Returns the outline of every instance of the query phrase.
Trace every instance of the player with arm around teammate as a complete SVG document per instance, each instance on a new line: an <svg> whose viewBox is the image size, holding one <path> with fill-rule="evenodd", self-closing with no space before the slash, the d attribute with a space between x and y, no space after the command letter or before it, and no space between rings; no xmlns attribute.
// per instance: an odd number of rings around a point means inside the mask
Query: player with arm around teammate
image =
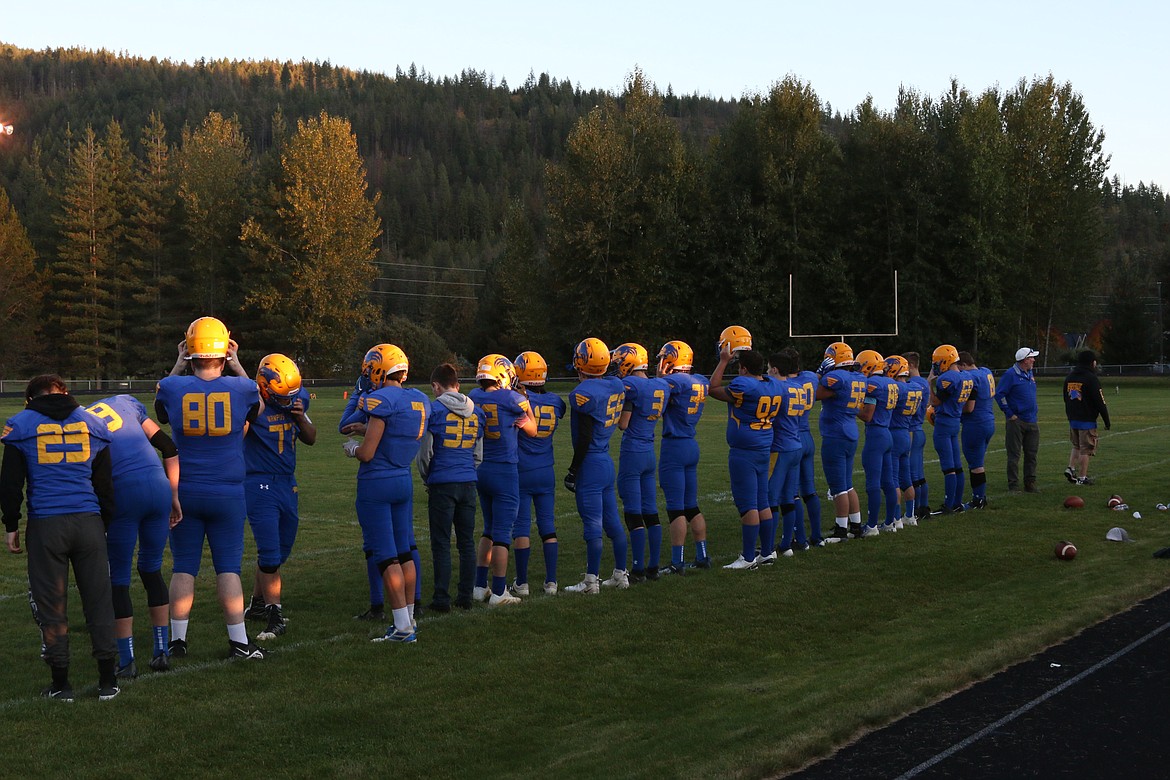
<svg viewBox="0 0 1170 780"><path fill-rule="evenodd" d="M863 538L878 535L883 495L885 507L885 518L880 530L886 532L895 532L900 514L893 460L893 442L890 426L893 411L897 407L900 389L896 381L885 376L885 358L874 350L864 350L856 356L862 373L866 378L866 394L863 408L859 411L859 417L865 424L865 442L862 453L863 468L865 475L867 498L867 522L862 532Z"/></svg>
<svg viewBox="0 0 1170 780"><path fill-rule="evenodd" d="M240 577L246 516L244 440L249 424L264 411L256 383L249 378L236 356L237 347L221 320L203 316L190 324L171 375L161 380L156 391L155 410L160 423L169 423L182 464L178 497L183 510L183 521L171 530L173 570L170 586L171 628L170 654L179 658L188 654L187 629L194 597L195 580L199 572L205 539L212 555L218 597L227 628L230 658L264 659L266 651L249 640L244 621L244 599ZM181 375L186 364L191 368L191 375Z"/></svg>
<svg viewBox="0 0 1170 780"><path fill-rule="evenodd" d="M118 678L137 677L133 637L133 608L130 595L131 565L136 544L138 548L137 570L146 592L152 627L153 650L149 668L155 671L169 670L169 593L161 571L164 550L170 529L183 519L178 490L180 472L178 454L173 441L148 415L145 406L132 395L117 395L102 399L89 407L89 411L106 421L110 434L111 472L118 499L114 518L106 532L119 656ZM163 459L160 464L156 449Z"/></svg>
<svg viewBox="0 0 1170 780"><path fill-rule="evenodd" d="M710 396L728 404L726 435L728 447L728 466L733 499L740 516L742 549L736 560L723 568L734 570L755 570L766 558L774 562L775 521L770 510L768 484L768 470L772 440L772 421L783 401L779 384L766 374L767 366L763 354L752 349L750 332L739 326L730 326L720 334L719 359L710 379ZM734 355L738 360L738 374L727 386L723 386L723 375ZM762 547L757 555L757 541Z"/></svg>
<svg viewBox="0 0 1170 780"><path fill-rule="evenodd" d="M517 596L528 596L528 564L531 552L531 526L534 513L542 545L545 567L543 590L547 595L555 595L558 590L557 574L559 546L555 525L555 502L556 480L554 467L553 436L566 410L565 402L557 394L546 391L547 363L541 355L533 351L524 351L514 361L519 389L528 400L536 425L535 435L518 437L520 503L513 534L516 565L516 579L512 591Z"/></svg>
<svg viewBox="0 0 1170 780"><path fill-rule="evenodd" d="M616 478L614 463L609 451L609 443L620 416L624 397L624 386L619 378L607 375L610 362L610 349L599 339L590 337L581 341L574 350L573 361L580 382L569 395L570 423L574 456L564 480L565 488L574 493L586 545L586 572L581 583L564 588L566 592L596 595L600 590L599 576L603 545L602 533L611 539L614 558L614 572L605 584L622 590L630 586L627 565L628 543L619 516L615 486Z"/></svg>
<svg viewBox="0 0 1170 780"><path fill-rule="evenodd" d="M995 433L995 404L996 384L992 369L978 366L972 354L966 351L959 351L958 367L964 376L973 379L973 387L969 402L961 415L960 444L970 475L972 499L967 508L982 509L987 507L985 461L988 446Z"/></svg>
<svg viewBox="0 0 1170 780"><path fill-rule="evenodd" d="M286 633L282 604L282 576L279 570L291 553L299 526L298 489L295 474L297 460L296 447L298 442L311 447L316 441L317 431L308 414L310 398L302 386L300 371L292 359L282 354L274 353L264 357L258 366L256 383L266 408L252 423L245 438L246 490L248 517L257 549L257 558L251 603L244 616L250 619L266 621L266 626L256 637L261 640L270 640Z"/></svg>
<svg viewBox="0 0 1170 780"><path fill-rule="evenodd" d="M769 373L779 384L782 403L773 421L773 438L771 448L769 485L769 498L772 515L781 518L783 527L778 554L788 557L792 557L794 543L804 550L809 547L802 523L797 527L796 503L800 494L800 471L804 448L801 435L800 422L807 410L804 395L804 389L799 381L793 378L797 374L799 364L794 350L786 350L772 355Z"/></svg>
<svg viewBox="0 0 1170 780"><path fill-rule="evenodd" d="M674 340L663 345L658 354L657 374L671 386L663 419L663 428L658 469L659 481L663 493L670 526L671 564L662 573L680 575L685 573L685 542L689 525L695 544L695 567L709 569L711 564L707 549L705 518L698 505L697 470L699 458L699 448L696 437L696 428L702 415L708 393L708 382L705 377L693 373L693 349L685 342Z"/></svg>
<svg viewBox="0 0 1170 780"><path fill-rule="evenodd" d="M380 344L369 349L363 361L363 376L372 390L362 397L359 406L368 416L362 441L349 440L343 444L346 455L359 459L355 508L362 531L364 549L369 550L383 578L384 591L391 607L392 622L383 635L372 640L405 643L416 642L414 611L417 573L411 549L414 545L413 522L413 482L411 467L418 453L427 420L429 401L419 390L403 386L409 372L409 360L401 349L391 344Z"/></svg>
<svg viewBox="0 0 1170 780"><path fill-rule="evenodd" d="M835 511L835 526L833 534L824 540L829 544L860 536L862 531L859 499L852 483L853 466L859 437L856 419L865 399L866 381L857 369L857 364L851 347L843 342L835 342L826 349L815 399L822 401L819 426L822 439L821 450L822 465Z"/></svg>
<svg viewBox="0 0 1170 780"><path fill-rule="evenodd" d="M671 385L661 378L647 376L648 354L644 347L635 343L625 343L612 352L612 366L623 383L625 396L618 426L622 433L617 479L617 489L622 502L632 550L631 583L658 579L662 534L656 499L658 490L655 481L655 430L669 397ZM649 545L649 559L646 558L647 541Z"/></svg>

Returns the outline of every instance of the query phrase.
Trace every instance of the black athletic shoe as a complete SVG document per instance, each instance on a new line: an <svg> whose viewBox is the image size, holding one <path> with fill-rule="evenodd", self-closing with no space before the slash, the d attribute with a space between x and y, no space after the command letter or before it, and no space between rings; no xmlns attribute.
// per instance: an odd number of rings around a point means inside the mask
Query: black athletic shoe
<svg viewBox="0 0 1170 780"><path fill-rule="evenodd" d="M851 538L851 536L847 528L836 525L835 526L832 534L824 539L825 544L834 544L846 541Z"/></svg>
<svg viewBox="0 0 1170 780"><path fill-rule="evenodd" d="M41 697L67 702L74 702L74 694L71 688L59 688L51 686L42 690Z"/></svg>
<svg viewBox="0 0 1170 780"><path fill-rule="evenodd" d="M456 608L464 610L471 610L473 605L471 599L456 598L452 605Z"/></svg>
<svg viewBox="0 0 1170 780"><path fill-rule="evenodd" d="M250 604L244 614L245 620L265 621L268 616L267 607L263 598L259 596L252 595Z"/></svg>
<svg viewBox="0 0 1170 780"><path fill-rule="evenodd" d="M712 564L709 556L702 559L696 559L693 564L693 568L700 569L704 569L708 570L712 568Z"/></svg>
<svg viewBox="0 0 1170 780"><path fill-rule="evenodd" d="M119 695L120 689L116 683L107 683L105 684L99 684L98 695L99 701L108 701L113 699Z"/></svg>
<svg viewBox="0 0 1170 780"><path fill-rule="evenodd" d="M668 566L664 568L660 572L662 576L675 575L682 576L686 574L686 564L676 565L672 563Z"/></svg>
<svg viewBox="0 0 1170 780"><path fill-rule="evenodd" d="M423 605L421 601L416 600L414 607L414 618L415 622L416 622L424 617L427 610Z"/></svg>
<svg viewBox="0 0 1170 780"><path fill-rule="evenodd" d="M848 528L848 538L853 539L857 539L861 538L863 531L863 524L859 523L854 523L850 522Z"/></svg>
<svg viewBox="0 0 1170 780"><path fill-rule="evenodd" d="M257 634L257 638L261 640L268 640L273 639L284 634L286 630L286 624L279 605L274 604L267 607L268 622L266 628Z"/></svg>
<svg viewBox="0 0 1170 780"><path fill-rule="evenodd" d="M1067 481L1071 484L1077 484L1077 477L1076 473L1071 466L1064 469L1064 475Z"/></svg>
<svg viewBox="0 0 1170 780"><path fill-rule="evenodd" d="M979 497L972 500L969 505L969 509L974 510L981 510L987 508L988 504L986 497Z"/></svg>
<svg viewBox="0 0 1170 780"><path fill-rule="evenodd" d="M631 570L629 573L629 584L638 584L646 581L646 575L645 570Z"/></svg>
<svg viewBox="0 0 1170 780"><path fill-rule="evenodd" d="M137 677L138 673L135 661L131 659L131 662L123 666L116 669L115 676L118 679L133 679Z"/></svg>
<svg viewBox="0 0 1170 780"><path fill-rule="evenodd" d="M169 642L169 655L176 658L182 658L187 656L188 652L188 645L186 640L180 639L174 639Z"/></svg>
<svg viewBox="0 0 1170 780"><path fill-rule="evenodd" d="M386 616L384 608L371 608L360 614L353 617L357 620L375 622L386 622Z"/></svg>
<svg viewBox="0 0 1170 780"><path fill-rule="evenodd" d="M930 517L933 513L929 505L924 505L920 507L916 507L916 515L917 519L922 520Z"/></svg>
<svg viewBox="0 0 1170 780"><path fill-rule="evenodd" d="M263 660L267 655L267 651L250 641L247 643L241 643L229 641L229 658L234 659Z"/></svg>
<svg viewBox="0 0 1170 780"><path fill-rule="evenodd" d="M152 671L159 672L165 672L170 670L170 661L169 656L165 653L159 653L152 658L149 664Z"/></svg>
<svg viewBox="0 0 1170 780"><path fill-rule="evenodd" d="M659 567L647 567L646 572L646 579L650 581L657 581L660 577L660 572Z"/></svg>

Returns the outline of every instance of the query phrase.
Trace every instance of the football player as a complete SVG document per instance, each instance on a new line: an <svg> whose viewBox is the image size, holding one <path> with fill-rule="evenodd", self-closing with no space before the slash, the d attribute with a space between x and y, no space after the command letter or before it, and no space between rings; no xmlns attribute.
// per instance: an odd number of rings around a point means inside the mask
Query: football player
<svg viewBox="0 0 1170 780"><path fill-rule="evenodd" d="M520 599L507 591L507 567L513 527L518 514L520 501L518 435L533 436L537 431L537 424L528 401L523 394L515 390L516 376L513 364L503 355L489 354L479 360L476 377L480 386L469 393L471 400L483 411L485 419L483 461L479 467L477 487L484 521L484 528L477 554L476 585L472 593L475 600L487 600L489 606L499 606L519 603ZM492 584L488 587L489 566Z"/></svg>
<svg viewBox="0 0 1170 780"><path fill-rule="evenodd" d="M911 444L909 464L911 481L913 492L913 504L906 507L906 517L921 519L930 515L931 511L928 500L928 484L925 471L924 458L926 439L924 429L925 415L929 406L930 386L925 377L920 374L920 354L911 350L903 355L909 368L909 377L907 381L907 407L913 406L916 411L910 415L909 427L911 438Z"/></svg>
<svg viewBox="0 0 1170 780"><path fill-rule="evenodd" d="M246 517L244 439L249 424L263 412L264 405L255 382L248 377L237 356L237 346L223 323L214 317L202 317L192 322L179 346L177 361L169 376L159 381L155 404L158 422L171 425L172 435L182 463L179 484L179 497L184 519L170 531L174 570L170 584L171 626L170 654L179 658L188 654L187 629L206 537L216 575L217 591L227 627L230 657L260 660L267 652L249 639L244 621L244 597L240 578ZM182 375L188 365L192 374Z"/></svg>
<svg viewBox="0 0 1170 780"><path fill-rule="evenodd" d="M556 483L552 437L566 411L565 401L556 394L546 391L547 363L539 353L527 351L518 355L514 363L519 387L527 399L537 424L535 435L519 437L519 464L520 506L513 532L513 545L516 563L516 580L512 590L516 596L528 596L528 563L531 552L530 539L533 512L542 543L545 566L543 590L547 595L555 595L558 589L557 570L559 544L555 527L555 491Z"/></svg>
<svg viewBox="0 0 1170 780"><path fill-rule="evenodd" d="M385 595L391 606L392 622L383 635L372 640L407 643L416 641L415 622L416 569L414 556L412 464L417 456L426 424L429 405L427 397L416 389L403 387L409 371L409 362L404 352L395 345L383 343L370 348L363 360L362 377L366 390L357 407L368 416L361 442L351 439L342 444L346 455L359 459L355 508L362 531L364 549L371 551L382 578Z"/></svg>
<svg viewBox="0 0 1170 780"><path fill-rule="evenodd" d="M275 353L265 356L260 362L256 377L259 393L265 404L264 411L252 423L245 438L246 492L248 518L257 549L257 559L251 603L245 614L246 618L266 621L266 628L256 636L261 640L270 640L285 633L286 625L282 610L282 579L280 568L289 557L299 527L298 490L295 475L297 441L311 447L316 442L317 430L308 415L310 399L302 384L300 372L294 361L285 355Z"/></svg>
<svg viewBox="0 0 1170 780"><path fill-rule="evenodd" d="M959 439L961 414L967 406L974 386L974 379L970 376L964 376L957 366L959 357L957 349L953 345L945 344L935 349L932 355L932 368L928 378L931 388L930 404L934 409L934 425L933 440L944 476L944 498L942 514L963 511L964 480Z"/></svg>
<svg viewBox="0 0 1170 780"><path fill-rule="evenodd" d="M769 508L768 470L772 440L772 422L784 400L782 388L768 375L765 356L752 348L750 332L739 326L730 326L721 333L719 341L719 360L710 379L710 396L728 404L726 439L729 447L728 464L733 499L740 515L742 550L736 560L723 568L734 570L754 570L765 560L775 561L775 521ZM738 361L738 375L727 386L723 386L723 375L734 356ZM757 542L762 545L757 555Z"/></svg>
<svg viewBox="0 0 1170 780"><path fill-rule="evenodd" d="M635 343L626 343L615 349L611 356L611 365L623 382L625 397L618 425L622 432L617 479L617 489L624 508L624 518L629 531L632 554L631 583L658 579L662 534L656 499L655 468L655 429L669 396L671 386L665 379L647 376L648 354L644 347ZM648 562L646 556L647 541L650 545Z"/></svg>
<svg viewBox="0 0 1170 780"><path fill-rule="evenodd" d="M777 354L782 364L786 359L795 370L787 377L801 389L803 410L798 418L802 449L799 471L799 492L794 501L795 549L802 550L810 546L823 547L825 543L821 523L821 503L815 484L815 462L816 444L811 432L810 415L819 378L815 371L801 370L800 353L793 347L787 347ZM804 513L806 505L809 521L807 536L804 525Z"/></svg>
<svg viewBox="0 0 1170 780"><path fill-rule="evenodd" d="M565 588L566 592L597 595L600 588L599 576L603 545L602 532L611 539L614 558L614 574L605 581L606 585L622 589L629 587L627 563L628 543L619 517L615 487L615 467L608 447L621 413L624 399L624 387L621 380L607 374L610 363L610 350L600 339L589 337L580 342L574 350L573 365L581 382L569 395L570 423L574 456L564 480L564 487L575 494L576 505L583 524L583 534L586 545L586 572L582 582Z"/></svg>
<svg viewBox="0 0 1170 780"><path fill-rule="evenodd" d="M658 353L657 374L671 386L663 416L663 428L659 462L659 481L664 495L671 536L671 564L663 573L681 574L685 572L685 541L689 525L695 544L695 567L710 568L711 564L707 549L705 518L698 505L697 476L699 449L696 437L696 428L703 412L709 384L704 377L693 373L693 349L684 342L675 340L665 343Z"/></svg>
<svg viewBox="0 0 1170 780"><path fill-rule="evenodd" d="M68 594L69 567L71 563L99 673L98 700L106 701L120 694L115 672L118 658L105 529L112 522L115 505L108 446L110 436L105 422L81 408L58 375L39 375L26 386L25 409L6 421L0 436L4 451L0 475L0 507L8 552L22 554L19 529L22 504L27 508L28 581L30 604L42 638L41 657L51 668L51 683L41 696L70 703L75 699L69 679Z"/></svg>
<svg viewBox="0 0 1170 780"><path fill-rule="evenodd" d="M114 520L106 531L119 655L118 677L133 678L137 676L133 638L133 609L130 595L131 565L136 543L139 547L137 569L146 592L152 627L153 650L149 668L158 671L169 670L169 593L161 572L163 554L169 530L182 519L182 509L178 498L179 458L173 441L148 415L145 406L130 394L103 398L87 410L105 420L109 429L112 476L118 498ZM161 464L155 448L162 457Z"/></svg>
<svg viewBox="0 0 1170 780"><path fill-rule="evenodd" d="M821 375L816 392L816 399L822 401L819 427L822 439L821 456L822 464L835 512L835 528L832 536L826 537L825 542L833 543L860 536L862 530L859 499L852 483L853 467L859 435L856 420L866 396L866 380L858 371L852 348L844 342L835 342L827 348L821 366Z"/></svg>
<svg viewBox="0 0 1170 780"><path fill-rule="evenodd" d="M865 423L866 436L862 452L862 462L865 475L867 499L867 522L862 531L863 538L877 535L883 495L885 499L885 518L880 531L895 532L900 513L892 452L893 445L890 424L892 413L897 406L900 393L897 382L885 376L885 358L874 350L863 350L857 356L861 371L866 378L866 392L864 404L857 417Z"/></svg>
<svg viewBox="0 0 1170 780"><path fill-rule="evenodd" d="M459 563L458 591L454 603L458 608L471 609L476 560L474 528L477 499L477 468L482 459L485 414L460 389L458 371L454 365L445 363L436 367L430 376L434 399L429 405L427 423L416 462L428 494L428 515L434 572L433 598L428 608L440 613L450 612L452 602L450 594L451 564L450 538L454 529Z"/></svg>
<svg viewBox="0 0 1170 780"><path fill-rule="evenodd" d="M972 498L968 508L981 509L987 507L985 462L986 452L995 431L995 381L993 373L988 367L978 367L971 352L960 351L958 365L965 378L969 377L974 381L968 410L964 410L961 416L961 427L960 440L962 452L970 474Z"/></svg>
<svg viewBox="0 0 1170 780"><path fill-rule="evenodd" d="M773 435L770 460L769 500L772 517L781 517L783 525L779 554L788 557L792 557L794 541L802 550L809 547L802 521L798 529L796 522L796 502L800 494L800 472L803 449L800 422L807 412L803 385L793 378L799 370L795 350L787 349L771 356L769 373L780 385L783 401L773 421ZM770 559L761 560L762 565L776 560L775 550ZM768 545L761 543L761 551Z"/></svg>
<svg viewBox="0 0 1170 780"><path fill-rule="evenodd" d="M913 390L908 383L911 373L905 357L895 355L885 358L885 375L897 383L898 399L890 419L891 453L899 507L896 513L895 523L898 531L905 525L917 526L917 521L914 512L914 490L910 466L910 455L912 447L911 420L917 413L922 400L921 391ZM901 508L905 501L905 518Z"/></svg>
<svg viewBox="0 0 1170 780"><path fill-rule="evenodd" d="M364 434L368 416L362 411L361 404L362 398L373 390L368 385L368 381L363 375L359 375L354 388L348 395L348 399L338 424L338 432L347 436L359 436ZM364 549L369 596L369 609L353 617L353 619L383 623L387 622L384 607L383 577L373 556L373 550ZM416 598L416 607L420 601Z"/></svg>

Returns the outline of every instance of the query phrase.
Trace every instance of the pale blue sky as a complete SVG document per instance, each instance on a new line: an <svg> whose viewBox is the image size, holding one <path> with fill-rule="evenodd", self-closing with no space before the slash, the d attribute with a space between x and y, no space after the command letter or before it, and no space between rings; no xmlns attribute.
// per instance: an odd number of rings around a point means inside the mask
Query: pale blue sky
<svg viewBox="0 0 1170 780"><path fill-rule="evenodd" d="M1111 168L1125 183L1154 182L1170 190L1170 58L1165 52L1170 3L1117 0L1112 2L997 0L959 4L912 1L878 4L845 0L835 3L685 0L655 2L498 0L494 2L334 0L168 2L164 0L59 1L6 3L0 11L0 41L28 48L79 46L175 60L228 59L328 60L336 65L389 73L414 63L437 77L474 68L519 87L530 71L617 92L635 65L662 89L671 84L675 92L730 97L764 90L789 73L809 83L823 101L846 113L871 94L879 108L892 108L900 84L936 96L947 90L952 77L973 92L1052 74L1082 94L1095 125L1104 130Z"/></svg>

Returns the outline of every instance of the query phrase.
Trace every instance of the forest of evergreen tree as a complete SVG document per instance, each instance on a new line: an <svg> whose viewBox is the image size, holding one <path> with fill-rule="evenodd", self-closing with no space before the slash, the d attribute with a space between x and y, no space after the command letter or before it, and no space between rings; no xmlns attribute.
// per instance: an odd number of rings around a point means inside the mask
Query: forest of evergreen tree
<svg viewBox="0 0 1170 780"><path fill-rule="evenodd" d="M941 96L903 89L885 111L872 99L843 111L827 105L797 76L780 77L767 93L731 100L676 95L634 68L621 95L586 89L541 73L514 87L473 71L438 77L412 67L391 76L316 62L199 61L191 65L77 49L27 50L0 43L0 123L15 127L0 142L0 380L53 370L77 378L158 377L171 366L186 324L199 315L217 315L231 327L247 364L272 351L296 357L308 377L349 376L369 344L396 342L426 374L435 362L536 349L559 375L578 339L642 343L652 352L672 337L694 344L701 370L714 362L713 338L729 323L746 325L766 351L791 343L791 334L899 333L856 339L855 348L928 352L942 342L975 352L981 363L1003 368L1021 343L1041 349L1040 365L1062 365L1081 344L1097 348L1107 363L1153 363L1163 356L1161 282L1170 270L1168 196L1155 183L1124 184L1109 175L1105 139L1073 85L1046 78L974 91L956 82ZM827 339L796 339L811 361Z"/></svg>

